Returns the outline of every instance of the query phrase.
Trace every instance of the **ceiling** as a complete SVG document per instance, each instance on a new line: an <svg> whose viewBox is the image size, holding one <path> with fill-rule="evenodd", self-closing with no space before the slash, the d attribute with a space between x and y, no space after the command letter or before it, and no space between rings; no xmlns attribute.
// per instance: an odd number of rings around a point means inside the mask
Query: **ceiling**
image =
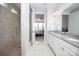
<svg viewBox="0 0 79 59"><path fill-rule="evenodd" d="M75 3L73 4L62 13L67 14L77 11L78 9L79 11L79 3Z"/></svg>
<svg viewBox="0 0 79 59"><path fill-rule="evenodd" d="M15 3L16 6L20 9L21 9L21 4L19 3Z"/></svg>
<svg viewBox="0 0 79 59"><path fill-rule="evenodd" d="M43 10L52 9L53 12L56 12L57 10L62 11L71 5L73 3L31 3L30 5L32 6L30 7L36 10Z"/></svg>
<svg viewBox="0 0 79 59"><path fill-rule="evenodd" d="M44 10L48 8L54 8L60 4L58 3L31 3L31 7L35 9L39 9L37 10L41 9L39 10Z"/></svg>
<svg viewBox="0 0 79 59"><path fill-rule="evenodd" d="M9 8L14 8L20 10L21 8L21 4L19 3L4 3L7 4Z"/></svg>

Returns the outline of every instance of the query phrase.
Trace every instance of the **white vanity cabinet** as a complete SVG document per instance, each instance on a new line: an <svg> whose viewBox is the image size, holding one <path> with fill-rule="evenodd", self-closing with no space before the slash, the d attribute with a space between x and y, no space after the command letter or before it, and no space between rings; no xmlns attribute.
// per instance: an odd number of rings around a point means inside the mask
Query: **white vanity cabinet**
<svg viewBox="0 0 79 59"><path fill-rule="evenodd" d="M51 48L54 52L56 55L57 56L74 56L79 55L78 51L79 53L79 49L76 47L72 45L60 38L52 34L48 33L47 36L47 41Z"/></svg>

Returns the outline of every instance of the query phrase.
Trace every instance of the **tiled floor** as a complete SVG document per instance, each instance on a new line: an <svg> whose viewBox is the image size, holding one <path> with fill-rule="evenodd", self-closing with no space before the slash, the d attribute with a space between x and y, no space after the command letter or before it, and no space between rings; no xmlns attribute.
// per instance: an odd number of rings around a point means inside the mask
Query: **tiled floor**
<svg viewBox="0 0 79 59"><path fill-rule="evenodd" d="M43 41L43 37L38 37L36 41L34 42L32 46L30 46L28 51L27 52L27 56L54 56L53 52L51 50L47 44L47 43Z"/></svg>

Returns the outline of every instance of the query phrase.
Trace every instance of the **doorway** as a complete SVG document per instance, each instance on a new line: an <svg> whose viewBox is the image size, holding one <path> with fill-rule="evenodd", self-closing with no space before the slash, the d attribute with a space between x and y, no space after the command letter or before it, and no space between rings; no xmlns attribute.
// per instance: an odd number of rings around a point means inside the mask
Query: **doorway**
<svg viewBox="0 0 79 59"><path fill-rule="evenodd" d="M44 14L35 14L35 41L43 41L44 39L44 23L45 25L44 20Z"/></svg>

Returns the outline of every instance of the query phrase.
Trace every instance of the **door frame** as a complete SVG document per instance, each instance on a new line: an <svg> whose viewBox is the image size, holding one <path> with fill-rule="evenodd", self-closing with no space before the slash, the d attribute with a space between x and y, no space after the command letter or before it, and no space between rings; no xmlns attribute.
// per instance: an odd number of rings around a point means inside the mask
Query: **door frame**
<svg viewBox="0 0 79 59"><path fill-rule="evenodd" d="M44 30L44 42L47 38L47 13L45 9L42 13L41 11L39 12L36 10L32 9L32 18L31 22L32 20L31 24L32 22L32 26L34 21L35 23L34 19L35 21L35 14L44 14L44 21L45 25ZM35 39L35 32L33 28L33 26L32 27L32 34L31 32L32 36L32 40L34 43Z"/></svg>

